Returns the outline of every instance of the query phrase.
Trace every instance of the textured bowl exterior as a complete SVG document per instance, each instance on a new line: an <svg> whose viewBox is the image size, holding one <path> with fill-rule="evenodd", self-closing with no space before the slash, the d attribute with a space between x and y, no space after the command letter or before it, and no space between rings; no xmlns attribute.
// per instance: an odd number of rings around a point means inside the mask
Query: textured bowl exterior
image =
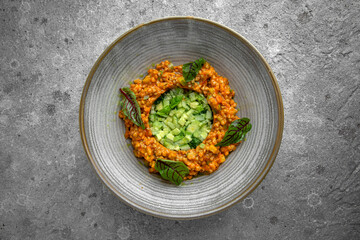
<svg viewBox="0 0 360 240"><path fill-rule="evenodd" d="M210 215L225 209L244 198L257 187L272 166L280 146L284 121L281 94L275 78L269 66L257 50L245 39L233 31L216 23L203 19L188 17L174 17L154 21L138 26L124 34L109 46L99 58L91 71L85 84L80 105L80 131L85 150L100 179L119 197L126 203L140 211L159 217L178 219L192 219ZM142 160L136 158L129 140L124 139L125 128L123 122L116 114L119 109L118 102L118 89L126 86L155 63L169 59L175 66L200 58L206 59L220 75L228 78L230 86L236 93L235 99L239 107L238 116L250 118L253 127L245 142L240 145L214 173L189 180L179 187L162 180L159 176L149 173L147 167L141 164Z"/></svg>

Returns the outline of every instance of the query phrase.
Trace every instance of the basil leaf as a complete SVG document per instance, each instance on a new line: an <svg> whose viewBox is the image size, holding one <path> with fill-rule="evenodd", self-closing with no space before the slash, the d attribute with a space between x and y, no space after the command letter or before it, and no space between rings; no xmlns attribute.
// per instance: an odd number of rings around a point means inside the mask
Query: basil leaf
<svg viewBox="0 0 360 240"><path fill-rule="evenodd" d="M246 118L241 118L243 119L238 119L232 122L229 127L224 137L221 142L215 145L217 146L221 146L221 147L225 146L229 146L231 144L237 143L243 140L248 132L251 130L252 126L249 122L250 122L250 119Z"/></svg>
<svg viewBox="0 0 360 240"><path fill-rule="evenodd" d="M141 115L141 111L138 102L136 101L136 97L134 93L129 89L131 88L120 88L119 90L121 94L120 106L121 110L124 114L127 117L136 125L142 128L143 129L145 129L145 126L142 120Z"/></svg>
<svg viewBox="0 0 360 240"><path fill-rule="evenodd" d="M183 180L183 176L184 177L189 174L189 170L186 165L182 162L178 161L167 160L161 159L157 159L156 161L155 168L160 174L163 179L168 180L177 185L180 185Z"/></svg>
<svg viewBox="0 0 360 240"><path fill-rule="evenodd" d="M183 64L182 70L183 74L183 76L186 82L189 82L193 80L197 75L199 71L202 67L206 61L202 58L199 59L193 62L188 62L190 63Z"/></svg>

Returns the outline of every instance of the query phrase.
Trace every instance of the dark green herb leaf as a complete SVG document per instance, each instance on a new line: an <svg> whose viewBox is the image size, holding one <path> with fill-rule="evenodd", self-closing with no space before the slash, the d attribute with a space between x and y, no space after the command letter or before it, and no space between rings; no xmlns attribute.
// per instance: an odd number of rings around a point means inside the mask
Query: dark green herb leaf
<svg viewBox="0 0 360 240"><path fill-rule="evenodd" d="M159 96L154 103L154 105L156 105L160 103L164 98L164 95L166 94L163 94Z"/></svg>
<svg viewBox="0 0 360 240"><path fill-rule="evenodd" d="M171 111L171 106L169 105L167 106L166 106L162 109L156 112L156 114L163 117L167 117L169 112Z"/></svg>
<svg viewBox="0 0 360 240"><path fill-rule="evenodd" d="M175 96L175 97L171 99L170 104L171 109L175 108L182 100L183 99L183 95L179 95Z"/></svg>
<svg viewBox="0 0 360 240"><path fill-rule="evenodd" d="M174 161L161 159L157 159L156 161L155 168L160 174L163 179L168 180L177 185L179 185L183 181L183 177L184 177L189 174L189 170L186 165L182 162L178 161Z"/></svg>
<svg viewBox="0 0 360 240"><path fill-rule="evenodd" d="M195 113L193 115L207 114L206 113L207 111L211 111L207 109L202 106L199 106L195 109Z"/></svg>
<svg viewBox="0 0 360 240"><path fill-rule="evenodd" d="M175 135L173 142L176 142L184 138L185 136L186 135L182 132L180 132L176 137Z"/></svg>
<svg viewBox="0 0 360 240"><path fill-rule="evenodd" d="M120 88L121 97L120 104L121 111L123 112L125 116L127 116L133 123L142 128L145 129L145 126L142 120L141 115L141 111L138 102L136 101L136 97L134 93L128 88Z"/></svg>
<svg viewBox="0 0 360 240"><path fill-rule="evenodd" d="M221 142L215 145L217 146L221 146L221 147L225 146L229 146L231 144L237 143L243 140L248 132L251 130L252 126L249 122L250 122L250 119L246 118L241 118L243 119L238 119L232 122L229 127L224 137Z"/></svg>
<svg viewBox="0 0 360 240"><path fill-rule="evenodd" d="M199 59L193 62L188 62L190 63L183 64L182 70L183 72L183 76L186 82L190 82L191 81L195 78L199 71L202 67L203 65L206 61L202 58Z"/></svg>
<svg viewBox="0 0 360 240"><path fill-rule="evenodd" d="M198 145L202 143L203 142L199 139L194 137L192 139L188 144L192 149L195 149Z"/></svg>
<svg viewBox="0 0 360 240"><path fill-rule="evenodd" d="M170 101L170 105L166 106L161 110L156 112L156 114L160 116L167 117L167 116L171 110L177 106L182 100L183 99L183 95L177 95L177 96L171 99Z"/></svg>

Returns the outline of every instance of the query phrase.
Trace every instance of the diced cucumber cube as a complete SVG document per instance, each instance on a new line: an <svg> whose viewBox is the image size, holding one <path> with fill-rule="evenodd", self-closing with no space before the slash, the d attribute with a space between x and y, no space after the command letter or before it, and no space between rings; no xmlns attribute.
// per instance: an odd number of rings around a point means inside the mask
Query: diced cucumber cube
<svg viewBox="0 0 360 240"><path fill-rule="evenodd" d="M165 124L167 122L172 122L172 118L171 117L167 117L165 120Z"/></svg>
<svg viewBox="0 0 360 240"><path fill-rule="evenodd" d="M182 135L178 135L174 137L174 142L177 142L183 139L185 137Z"/></svg>
<svg viewBox="0 0 360 240"><path fill-rule="evenodd" d="M198 108L196 107L200 104L197 102L192 102L189 104L192 109Z"/></svg>
<svg viewBox="0 0 360 240"><path fill-rule="evenodd" d="M201 122L195 121L191 123L190 123L186 130L190 132L190 133L194 133L195 131L199 129L200 123Z"/></svg>
<svg viewBox="0 0 360 240"><path fill-rule="evenodd" d="M164 141L163 144L164 146L170 149L172 149L174 145L168 142L169 141Z"/></svg>
<svg viewBox="0 0 360 240"><path fill-rule="evenodd" d="M208 124L207 123L206 121L201 121L199 125L199 127L202 127Z"/></svg>
<svg viewBox="0 0 360 240"><path fill-rule="evenodd" d="M187 145L184 145L180 146L181 151L182 150L186 150L185 151L190 149L190 146L186 144Z"/></svg>
<svg viewBox="0 0 360 240"><path fill-rule="evenodd" d="M185 108L187 110L191 108L187 105L187 101L185 100L186 101L182 101L179 105L179 107Z"/></svg>
<svg viewBox="0 0 360 240"><path fill-rule="evenodd" d="M181 131L177 128L173 129L171 133L174 135L176 135L180 134Z"/></svg>
<svg viewBox="0 0 360 240"><path fill-rule="evenodd" d="M158 140L162 139L165 135L166 133L163 131L161 131L157 134L156 135L157 140Z"/></svg>
<svg viewBox="0 0 360 240"><path fill-rule="evenodd" d="M157 105L156 106L155 110L158 111L162 110L163 108L163 104L161 102Z"/></svg>
<svg viewBox="0 0 360 240"><path fill-rule="evenodd" d="M186 112L187 117L193 116L192 115L194 111L195 110L191 109Z"/></svg>
<svg viewBox="0 0 360 240"><path fill-rule="evenodd" d="M162 131L165 133L164 135L168 134L170 131L170 130L168 126L164 126Z"/></svg>
<svg viewBox="0 0 360 240"><path fill-rule="evenodd" d="M194 116L195 120L200 121L204 121L205 119L205 115L201 114L202 115L198 115ZM205 123L206 125L206 122Z"/></svg>
<svg viewBox="0 0 360 240"><path fill-rule="evenodd" d="M211 110L208 110L206 113L206 117L207 119L211 119L212 118L212 114Z"/></svg>
<svg viewBox="0 0 360 240"><path fill-rule="evenodd" d="M170 133L166 135L166 138L171 140L172 142L174 139L174 135L171 133Z"/></svg>
<svg viewBox="0 0 360 240"><path fill-rule="evenodd" d="M188 131L185 131L185 135L192 135L192 133Z"/></svg>
<svg viewBox="0 0 360 240"><path fill-rule="evenodd" d="M177 110L175 116L176 114L176 117L180 118L184 113L185 112L185 108L181 108Z"/></svg>
<svg viewBox="0 0 360 240"><path fill-rule="evenodd" d="M209 133L211 129L210 128L208 125L203 126L200 130L200 132L204 132Z"/></svg>
<svg viewBox="0 0 360 240"><path fill-rule="evenodd" d="M166 97L163 101L163 105L164 107L170 105L170 99L166 99Z"/></svg>
<svg viewBox="0 0 360 240"><path fill-rule="evenodd" d="M174 141L173 141L166 137L168 136L167 134L164 138L164 141L172 145L174 145Z"/></svg>
<svg viewBox="0 0 360 240"><path fill-rule="evenodd" d="M156 128L161 129L163 125L159 122L153 122L152 124L154 128Z"/></svg>
<svg viewBox="0 0 360 240"><path fill-rule="evenodd" d="M183 118L180 118L178 122L181 126L184 126L186 122L187 121Z"/></svg>
<svg viewBox="0 0 360 240"><path fill-rule="evenodd" d="M197 131L193 134L194 137L199 138L200 138L200 133L201 132Z"/></svg>
<svg viewBox="0 0 360 240"><path fill-rule="evenodd" d="M187 138L185 137L183 138L179 141L178 142L179 145L184 145L190 142L190 141L192 141Z"/></svg>
<svg viewBox="0 0 360 240"><path fill-rule="evenodd" d="M177 151L181 149L180 148L179 146L175 144L176 145L172 145L174 146L170 149Z"/></svg>
<svg viewBox="0 0 360 240"><path fill-rule="evenodd" d="M174 124L171 122L166 122L164 123L172 129L175 129L176 128L175 124Z"/></svg>
<svg viewBox="0 0 360 240"><path fill-rule="evenodd" d="M200 139L203 140L207 137L208 133L206 132L201 132L200 135Z"/></svg>
<svg viewBox="0 0 360 240"><path fill-rule="evenodd" d="M191 92L189 95L190 100L193 102L196 100L196 96L195 92Z"/></svg>
<svg viewBox="0 0 360 240"><path fill-rule="evenodd" d="M200 105L201 106L197 106L195 109L196 112L200 113L204 110L204 106Z"/></svg>
<svg viewBox="0 0 360 240"><path fill-rule="evenodd" d="M196 97L197 100L200 101L204 101L205 99L205 97L201 94L197 94Z"/></svg>
<svg viewBox="0 0 360 240"><path fill-rule="evenodd" d="M149 117L150 124L151 123L155 121L155 115L150 114Z"/></svg>
<svg viewBox="0 0 360 240"><path fill-rule="evenodd" d="M188 141L191 141L192 139L192 135L185 135L185 139Z"/></svg>

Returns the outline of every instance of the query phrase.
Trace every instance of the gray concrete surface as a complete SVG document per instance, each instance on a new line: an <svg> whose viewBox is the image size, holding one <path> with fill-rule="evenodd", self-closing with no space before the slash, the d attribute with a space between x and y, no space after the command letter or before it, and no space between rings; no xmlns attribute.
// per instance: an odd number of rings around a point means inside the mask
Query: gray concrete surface
<svg viewBox="0 0 360 240"><path fill-rule="evenodd" d="M124 1L69 1L31 0L17 1L1 0L0 5L0 230L0 239L200 239L360 239L360 76L360 1L277 0L273 1L226 1L222 0L194 1L155 0L141 3L132 0ZM83 85L92 66L105 47L130 28L153 19L173 15L191 15L210 19L226 25L243 35L254 44L269 62L278 80L283 96L285 111L285 127L282 145L274 166L262 184L244 201L224 212L204 219L189 221L172 221L155 218L138 212L123 204L103 186L87 160L79 137L78 120L78 107Z"/></svg>

